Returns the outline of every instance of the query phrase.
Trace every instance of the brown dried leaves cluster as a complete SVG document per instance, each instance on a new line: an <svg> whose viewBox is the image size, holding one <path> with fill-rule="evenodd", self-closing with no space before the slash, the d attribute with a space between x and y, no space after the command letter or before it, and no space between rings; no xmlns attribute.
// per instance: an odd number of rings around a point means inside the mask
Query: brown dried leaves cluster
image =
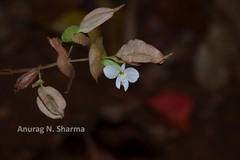
<svg viewBox="0 0 240 160"><path fill-rule="evenodd" d="M162 64L166 59L172 55L171 53L165 57L159 50L152 46L139 39L131 40L126 44L122 46L115 56L111 56L111 60L105 59L107 55L103 45L103 41L102 38L98 38L97 40L90 45L89 53L88 54L90 71L93 77L98 84L98 77L102 74L104 65L108 61L114 61L118 63L127 63L133 65L140 65L140 63L153 63ZM66 50L62 45L62 42L74 42L81 45L86 46L90 40L84 33L88 33L112 17L114 13L125 5L122 5L113 9L107 8L98 8L86 15L80 24L80 26L71 26L66 29L62 35L62 41L58 38L48 38L49 41L52 47L57 51L58 55L57 62L56 62L59 69L65 76L69 77L69 81L67 87L67 93L71 87L72 81L75 75L74 67L70 62L69 54ZM54 88L49 86L45 88L42 84L43 82L40 77L40 80L35 83L36 86L40 86L38 90L37 104L40 110L47 116L54 119L64 118L64 110L66 106L66 102L60 92ZM18 78L16 83L14 86L15 91L18 91L24 89L30 85L36 78L39 70L39 68L33 68L33 69L24 74Z"/></svg>
<svg viewBox="0 0 240 160"><path fill-rule="evenodd" d="M62 41L58 38L48 38L49 41L52 47L57 51L58 55L57 62L56 62L59 69L65 76L69 77L69 82L67 86L67 93L70 89L71 85L73 79L75 75L74 67L69 60L68 53L64 47L62 46L62 42L74 42L81 45L85 46L89 43L90 39L83 34L89 32L103 23L112 17L114 13L125 5L122 5L113 9L107 8L98 8L94 10L85 16L79 27L77 26L71 26L66 29L62 35ZM37 104L40 110L47 116L54 119L63 118L64 116L64 110L66 106L66 102L60 92L54 88L49 86L45 88L42 84L43 82L39 76L40 80L34 83L33 87L39 86L38 91ZM92 42L89 52L89 61L90 71L96 82L98 82L98 78L102 72L103 68L103 64L102 62L103 56L106 56L106 52L103 46L102 42L102 38L98 38L93 44ZM29 71L18 78L14 86L15 92L24 89L30 85L36 78L39 72L39 68L34 68ZM2 73L5 74L5 72L11 72L3 70Z"/></svg>

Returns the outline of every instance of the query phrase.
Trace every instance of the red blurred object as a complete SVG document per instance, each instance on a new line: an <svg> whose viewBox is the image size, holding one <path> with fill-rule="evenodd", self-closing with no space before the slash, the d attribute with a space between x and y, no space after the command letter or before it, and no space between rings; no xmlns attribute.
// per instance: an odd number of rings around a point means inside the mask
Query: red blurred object
<svg viewBox="0 0 240 160"><path fill-rule="evenodd" d="M187 132L189 129L188 121L191 111L193 105L191 100L188 96L181 93L175 92L166 92L158 94L157 95L150 98L147 101L148 106L152 108L157 111L160 115L162 115L169 124L178 129L184 132Z"/></svg>

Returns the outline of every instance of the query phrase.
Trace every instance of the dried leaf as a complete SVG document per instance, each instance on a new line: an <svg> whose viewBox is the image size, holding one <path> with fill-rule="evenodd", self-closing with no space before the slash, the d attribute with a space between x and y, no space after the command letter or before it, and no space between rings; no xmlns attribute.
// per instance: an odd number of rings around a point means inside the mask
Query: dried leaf
<svg viewBox="0 0 240 160"><path fill-rule="evenodd" d="M67 52L63 46L62 47L62 43L60 39L58 38L52 38L50 39L49 37L49 40L52 46L55 48L59 55L57 60L57 64L60 71L66 75L68 78L69 76L69 81L67 85L67 89L66 93L68 93L71 87L72 82L74 77L75 77L75 73L73 65L68 61Z"/></svg>
<svg viewBox="0 0 240 160"><path fill-rule="evenodd" d="M68 77L70 77L70 66L68 60L67 53L66 49L62 46L62 41L58 38L49 38L47 39L51 42L50 43L55 49L59 55L57 60L57 64L60 71Z"/></svg>
<svg viewBox="0 0 240 160"><path fill-rule="evenodd" d="M86 33L90 32L92 30L100 25L112 17L115 12L122 8L125 4L122 5L113 9L107 8L98 8L94 10L87 15L85 16L80 25L79 32Z"/></svg>
<svg viewBox="0 0 240 160"><path fill-rule="evenodd" d="M93 77L96 81L98 84L98 78L101 74L103 69L102 57L105 55L106 55L106 53L102 43L102 38L98 38L95 43L92 44L89 51L89 61L90 71Z"/></svg>
<svg viewBox="0 0 240 160"><path fill-rule="evenodd" d="M65 117L64 116L64 110L66 106L66 102L61 93L54 88L49 86L45 87L42 86L38 88L38 94L39 96L37 98L37 104L42 113L43 113L47 116L53 119L57 119Z"/></svg>
<svg viewBox="0 0 240 160"><path fill-rule="evenodd" d="M67 86L67 91L64 92L67 93L70 91L72 84L72 82L75 76L75 71L73 66L70 62L69 64L70 72L69 80Z"/></svg>
<svg viewBox="0 0 240 160"><path fill-rule="evenodd" d="M130 40L127 44L123 45L116 55L116 56L120 58L127 63L135 64L142 63L157 63L162 64L168 57L172 55L172 53L166 56L165 56L157 49L153 46L148 44L141 40L136 39L134 40Z"/></svg>
<svg viewBox="0 0 240 160"><path fill-rule="evenodd" d="M61 38L63 43L64 42L72 42L83 45L84 46L85 46L89 43L90 39L82 33L78 33L79 27L74 25L72 26L71 26L66 29L65 30L62 35Z"/></svg>
<svg viewBox="0 0 240 160"><path fill-rule="evenodd" d="M90 39L82 33L74 33L72 36L72 41L75 43L80 44L84 46L88 45L90 41Z"/></svg>
<svg viewBox="0 0 240 160"><path fill-rule="evenodd" d="M38 68L33 68L33 69L19 77L16 82L14 86L14 91L17 92L26 88L36 79L38 72Z"/></svg>
<svg viewBox="0 0 240 160"><path fill-rule="evenodd" d="M95 41L95 42L100 49L102 53L101 52L102 56L107 56L106 51L103 45L103 38L102 37L98 37Z"/></svg>

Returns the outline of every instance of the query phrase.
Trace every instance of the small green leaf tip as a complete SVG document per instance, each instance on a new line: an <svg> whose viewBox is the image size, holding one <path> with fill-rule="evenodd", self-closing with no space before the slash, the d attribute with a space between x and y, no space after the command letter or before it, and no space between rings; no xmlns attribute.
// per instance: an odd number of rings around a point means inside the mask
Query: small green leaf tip
<svg viewBox="0 0 240 160"><path fill-rule="evenodd" d="M44 83L43 80L37 80L33 85L32 83L32 88L38 87L40 84L40 86Z"/></svg>
<svg viewBox="0 0 240 160"><path fill-rule="evenodd" d="M104 67L105 66L112 65L118 68L119 69L120 69L120 65L117 63L113 61L108 59L104 59L103 62Z"/></svg>
<svg viewBox="0 0 240 160"><path fill-rule="evenodd" d="M62 41L62 42L69 43L67 42L72 42L83 45L84 46L88 45L88 44L90 40L89 38L82 33L78 33L79 27L74 25L73 25L69 27L63 32L63 33L61 37Z"/></svg>
<svg viewBox="0 0 240 160"><path fill-rule="evenodd" d="M61 37L63 43L64 42L72 42L72 38L74 34L76 34L79 29L79 27L75 25L73 25L71 26L64 30L64 31Z"/></svg>

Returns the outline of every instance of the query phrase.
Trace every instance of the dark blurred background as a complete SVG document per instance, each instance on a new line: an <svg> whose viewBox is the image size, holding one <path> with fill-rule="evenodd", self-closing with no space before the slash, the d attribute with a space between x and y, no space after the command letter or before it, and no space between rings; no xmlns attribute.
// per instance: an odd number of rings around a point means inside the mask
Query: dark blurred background
<svg viewBox="0 0 240 160"><path fill-rule="evenodd" d="M127 5L119 11L108 21L89 34L93 39L102 35L104 39L104 45L109 55L115 54L122 45L135 38L141 39L159 49L165 54L172 52L176 53L162 65L150 64L145 64L137 68L140 73L139 81L130 85L128 92L115 88L115 81L107 79L104 75L100 77L98 86L91 76L87 62L75 63L76 76L69 94L64 94L68 80L56 67L43 71L42 75L46 86L52 86L60 91L68 102L63 120L53 120L41 113L36 104L37 90L30 87L14 95L13 86L16 80L22 74L17 74L0 77L0 159L37 160L76 160L199 160L240 160L240 132L240 62L239 46L240 34L240 0L234 0L102 0L4 0L0 0L0 69L9 68L14 69L37 66L41 64L47 64L56 61L57 53L49 44L47 37L60 37L64 29L70 25L78 25L87 13L98 7L108 7L113 8L124 3ZM77 126L85 127L86 133L47 133L43 134L35 133L17 133L18 125L33 127L65 125L70 127ZM71 58L82 58L87 57L88 49L78 45L74 45ZM70 44L63 44L69 50Z"/></svg>

